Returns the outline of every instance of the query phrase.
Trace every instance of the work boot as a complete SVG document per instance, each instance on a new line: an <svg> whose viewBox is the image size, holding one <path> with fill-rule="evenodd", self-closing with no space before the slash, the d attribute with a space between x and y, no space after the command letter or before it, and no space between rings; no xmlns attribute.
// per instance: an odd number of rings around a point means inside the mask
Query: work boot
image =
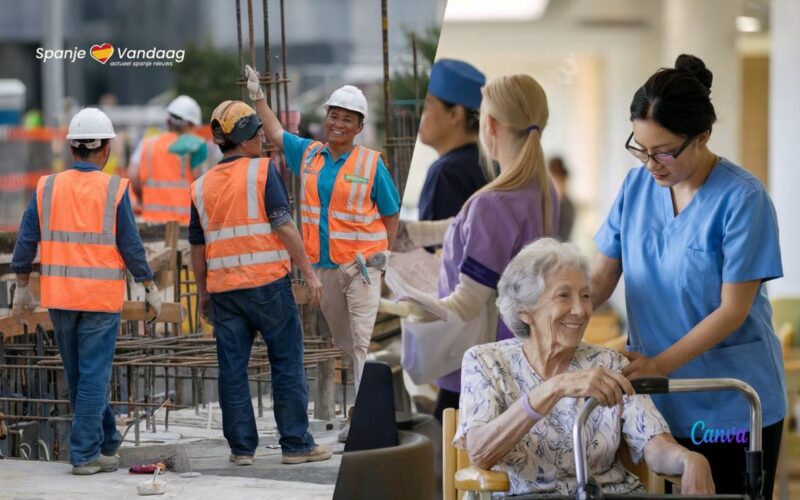
<svg viewBox="0 0 800 500"><path fill-rule="evenodd" d="M120 463L119 454L114 454L113 456L109 456L101 454L96 461L101 468L101 472L111 472L116 471L119 467Z"/></svg>
<svg viewBox="0 0 800 500"><path fill-rule="evenodd" d="M330 459L333 453L326 447L321 445L318 445L310 451L306 453L298 454L282 454L282 464L298 464L308 462L322 461Z"/></svg>
<svg viewBox="0 0 800 500"><path fill-rule="evenodd" d="M109 456L101 454L95 461L81 466L73 466L72 473L74 475L92 475L101 472L111 472L116 471L119 467L119 455Z"/></svg>
<svg viewBox="0 0 800 500"><path fill-rule="evenodd" d="M353 412L354 407L352 405L348 411L347 417L347 421L344 427L340 431L337 436L338 442L342 443L346 443L349 433Z"/></svg>
<svg viewBox="0 0 800 500"><path fill-rule="evenodd" d="M246 466L253 465L254 461L254 455L235 455L231 454L229 457L229 461L233 463L238 466Z"/></svg>

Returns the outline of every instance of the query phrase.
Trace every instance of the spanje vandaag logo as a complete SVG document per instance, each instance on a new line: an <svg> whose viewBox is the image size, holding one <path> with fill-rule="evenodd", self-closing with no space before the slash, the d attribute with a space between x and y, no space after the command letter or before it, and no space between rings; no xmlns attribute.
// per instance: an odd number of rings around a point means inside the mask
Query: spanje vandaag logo
<svg viewBox="0 0 800 500"><path fill-rule="evenodd" d="M88 51L77 47L69 49L47 49L42 47L36 48L36 59L45 63L51 60L64 60L72 63L86 59L87 55L99 63L105 65L119 67L168 67L183 62L185 55L185 49L165 49L157 47L146 49L137 49L120 46L115 46L108 41L101 44L93 44Z"/></svg>
<svg viewBox="0 0 800 500"><path fill-rule="evenodd" d="M90 50L91 57L102 64L104 64L110 59L114 52L114 46L107 42L100 45L96 44L91 47Z"/></svg>

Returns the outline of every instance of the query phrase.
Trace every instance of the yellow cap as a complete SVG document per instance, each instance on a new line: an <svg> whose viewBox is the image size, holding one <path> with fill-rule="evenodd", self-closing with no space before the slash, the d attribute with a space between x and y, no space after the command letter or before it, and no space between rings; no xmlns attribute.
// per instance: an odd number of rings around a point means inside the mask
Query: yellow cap
<svg viewBox="0 0 800 500"><path fill-rule="evenodd" d="M238 144L245 140L250 139L257 131L262 124L254 109L242 101L227 100L221 103L213 112L211 118L211 127L214 134L215 142L222 143L226 141Z"/></svg>

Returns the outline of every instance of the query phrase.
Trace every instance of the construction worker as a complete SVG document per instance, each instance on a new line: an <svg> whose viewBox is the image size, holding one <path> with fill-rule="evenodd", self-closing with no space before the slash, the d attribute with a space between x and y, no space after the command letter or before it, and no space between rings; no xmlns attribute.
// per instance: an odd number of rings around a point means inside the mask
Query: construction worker
<svg viewBox="0 0 800 500"><path fill-rule="evenodd" d="M117 470L120 463L116 452L120 444L120 435L116 428L114 416L108 402L112 363L126 287L126 268L133 276L135 281L144 284L147 302L155 313L154 322L161 313L161 301L133 216L128 191L129 180L101 172L110 154L110 140L116 136L110 119L97 108L85 108L75 115L70 123L67 136L73 161L71 167L62 172L41 177L20 224L11 267L17 273L12 313L19 318L37 305L29 286L32 263L40 246L41 282L41 305L48 309L66 374L70 401L73 413L70 443L70 457L73 475L86 475Z"/></svg>
<svg viewBox="0 0 800 500"><path fill-rule="evenodd" d="M133 154L129 171L134 192L141 201L141 216L144 221L161 222L176 220L185 225L189 223L189 185L196 176L192 173L203 163L207 156L207 145L203 139L192 133L193 129L202 123L200 106L192 97L182 95L175 98L167 107L167 132L143 140Z"/></svg>
<svg viewBox="0 0 800 500"><path fill-rule="evenodd" d="M322 311L333 335L333 341L352 361L357 394L378 309L382 273L399 221L400 197L379 152L354 144L355 136L362 131L367 115L367 100L357 87L347 85L333 92L324 106L326 113L324 125L327 138L326 143L301 138L283 130L281 123L267 105L255 70L246 65L248 91L264 124L268 139L284 153L287 164L293 173L301 177L303 187L301 203L303 237L306 251L319 275L323 285Z"/></svg>
<svg viewBox="0 0 800 500"><path fill-rule="evenodd" d="M303 361L303 339L298 309L293 296L290 275L290 257L298 264L310 292L312 305L319 302L322 286L305 254L299 233L292 220L287 191L275 166L269 159L260 157L265 138L259 118L251 107L240 101L224 101L214 111L211 120L212 133L223 154L222 160L192 184L189 235L193 267L200 296L201 315L213 321L217 347L220 405L223 417L223 431L231 450L230 461L237 465L252 465L258 443L258 436L251 399L247 370L255 331L260 331L266 343L272 377L273 409L279 434L283 463L293 464L330 459L331 453L327 448L317 445L308 430L308 396Z"/></svg>

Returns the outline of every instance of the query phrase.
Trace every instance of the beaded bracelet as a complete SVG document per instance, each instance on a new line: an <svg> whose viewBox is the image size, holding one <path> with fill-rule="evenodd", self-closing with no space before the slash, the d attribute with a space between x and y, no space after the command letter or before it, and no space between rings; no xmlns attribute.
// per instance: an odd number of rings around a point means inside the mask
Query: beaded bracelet
<svg viewBox="0 0 800 500"><path fill-rule="evenodd" d="M520 399L520 403L527 416L535 422L541 420L544 416L533 409L530 404L528 395L526 394Z"/></svg>

